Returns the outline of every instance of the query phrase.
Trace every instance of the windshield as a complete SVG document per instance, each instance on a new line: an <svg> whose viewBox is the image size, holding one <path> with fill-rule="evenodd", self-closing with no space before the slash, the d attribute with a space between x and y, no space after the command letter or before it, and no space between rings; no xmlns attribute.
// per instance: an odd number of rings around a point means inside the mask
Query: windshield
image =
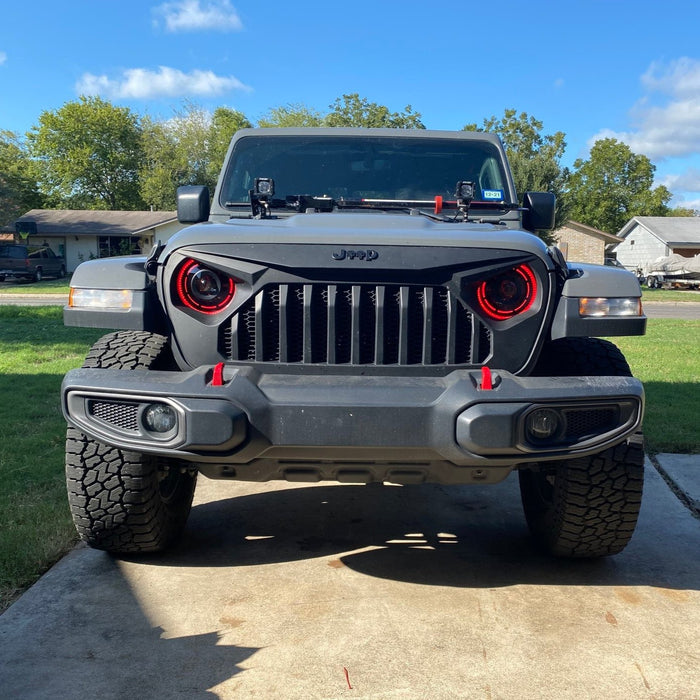
<svg viewBox="0 0 700 700"><path fill-rule="evenodd" d="M275 198L283 199L289 195L306 194L331 197L336 200L349 199L431 200L436 196L454 198L457 181L470 181L476 184L475 199L509 201L508 189L498 149L492 143L465 139L414 138L308 136L290 136L253 136L241 138L237 143L221 191L221 204L244 204L250 202L249 193L256 177L272 178L275 183Z"/></svg>

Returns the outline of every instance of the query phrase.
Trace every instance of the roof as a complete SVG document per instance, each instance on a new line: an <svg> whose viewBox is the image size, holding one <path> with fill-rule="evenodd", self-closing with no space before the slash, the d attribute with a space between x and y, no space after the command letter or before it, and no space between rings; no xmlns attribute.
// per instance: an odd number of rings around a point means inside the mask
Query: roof
<svg viewBox="0 0 700 700"><path fill-rule="evenodd" d="M142 232L177 220L176 211L134 211L90 210L61 210L33 209L17 219L17 223L32 221L37 224L37 235L137 235ZM2 228L2 231L15 233L14 223L11 227Z"/></svg>
<svg viewBox="0 0 700 700"><path fill-rule="evenodd" d="M629 220L617 234L624 239L637 225L641 226L664 243L670 246L695 245L700 245L700 217L662 217L640 216Z"/></svg>
<svg viewBox="0 0 700 700"><path fill-rule="evenodd" d="M570 220L554 232L555 234L562 230L567 228L603 240L606 244L614 244L622 242L623 239L618 236L605 232L593 227L571 220Z"/></svg>

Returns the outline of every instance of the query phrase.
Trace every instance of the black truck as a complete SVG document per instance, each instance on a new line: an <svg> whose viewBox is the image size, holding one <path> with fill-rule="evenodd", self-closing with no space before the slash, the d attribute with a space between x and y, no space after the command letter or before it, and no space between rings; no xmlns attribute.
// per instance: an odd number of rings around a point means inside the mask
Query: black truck
<svg viewBox="0 0 700 700"><path fill-rule="evenodd" d="M45 277L63 278L66 273L65 261L63 257L56 255L51 248L46 245L41 246L21 244L11 244L0 244L0 281L13 280L40 281Z"/></svg>
<svg viewBox="0 0 700 700"><path fill-rule="evenodd" d="M336 128L239 130L233 138L213 198L203 186L178 189L178 219L190 225L145 256L83 262L75 272L64 322L71 325L114 329L92 347L82 367L65 375L61 401L67 422L66 471L70 506L80 537L92 546L114 552L155 552L173 543L185 527L198 474L215 479L462 484L493 484L517 471L527 523L538 544L555 556L596 557L621 552L633 534L641 502L643 478L643 389L617 347L601 337L644 334L640 286L632 273L610 267L569 263L535 233L552 228L556 204L552 194L527 192L518 200L501 140L488 133Z"/></svg>

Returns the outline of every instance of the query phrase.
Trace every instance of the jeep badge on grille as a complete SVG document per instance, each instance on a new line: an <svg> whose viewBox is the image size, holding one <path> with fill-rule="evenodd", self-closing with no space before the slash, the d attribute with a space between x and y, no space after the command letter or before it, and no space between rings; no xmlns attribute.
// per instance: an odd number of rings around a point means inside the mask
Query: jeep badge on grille
<svg viewBox="0 0 700 700"><path fill-rule="evenodd" d="M361 250L352 250L340 249L340 250L332 253L332 258L337 261L348 260L358 260L371 261L375 260L379 257L379 253L373 249Z"/></svg>

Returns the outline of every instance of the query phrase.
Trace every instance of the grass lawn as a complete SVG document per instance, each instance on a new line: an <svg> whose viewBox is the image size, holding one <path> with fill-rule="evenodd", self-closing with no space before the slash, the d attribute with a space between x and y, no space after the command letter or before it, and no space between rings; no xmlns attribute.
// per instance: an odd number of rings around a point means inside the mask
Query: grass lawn
<svg viewBox="0 0 700 700"><path fill-rule="evenodd" d="M70 287L70 277L66 277L62 279L47 279L37 282L8 281L0 283L0 293L5 294L64 294L68 295Z"/></svg>
<svg viewBox="0 0 700 700"><path fill-rule="evenodd" d="M653 453L660 452L700 453L700 431L698 427L698 400L700 396L700 320L649 319L646 336L610 338L624 353L635 375L644 383L646 395L646 409L644 425L647 450Z"/></svg>
<svg viewBox="0 0 700 700"><path fill-rule="evenodd" d="M65 424L60 408L59 391L63 375L69 369L80 366L89 347L105 331L88 329L64 328L61 319L62 310L57 307L24 307L0 306L0 423L3 437L0 441L0 564L0 611L10 601L15 593L29 585L74 544L77 538L68 512L63 467Z"/></svg>
<svg viewBox="0 0 700 700"><path fill-rule="evenodd" d="M690 290L678 290L650 289L643 285L642 290L642 302L691 302L700 303L700 291Z"/></svg>
<svg viewBox="0 0 700 700"><path fill-rule="evenodd" d="M60 409L60 385L64 372L81 364L90 345L106 331L99 329L65 328L62 323L62 310L58 307L34 307L0 306L0 421L3 436L0 446L0 611L75 544L77 539L68 510L63 470L65 425ZM647 394L647 415L644 426L650 451L700 452L700 432L697 427L697 399L700 388L700 321L653 319L648 322L648 336L613 339L626 354L635 374L644 381Z"/></svg>

